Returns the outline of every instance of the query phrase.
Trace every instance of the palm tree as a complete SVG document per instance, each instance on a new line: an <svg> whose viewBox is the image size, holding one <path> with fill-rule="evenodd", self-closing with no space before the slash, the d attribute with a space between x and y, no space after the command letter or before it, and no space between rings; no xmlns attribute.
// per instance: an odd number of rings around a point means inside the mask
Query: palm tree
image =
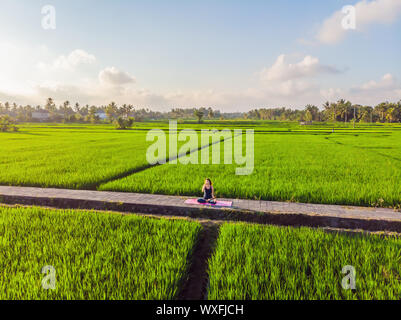
<svg viewBox="0 0 401 320"><path fill-rule="evenodd" d="M80 113L81 109L80 104L77 102L74 106L74 110L76 113Z"/></svg>
<svg viewBox="0 0 401 320"><path fill-rule="evenodd" d="M196 110L195 108L194 115L194 116L198 118L198 123L201 123L202 119L204 115L204 113L200 110Z"/></svg>
<svg viewBox="0 0 401 320"><path fill-rule="evenodd" d="M323 105L325 116L325 117L327 120L332 119L332 121L336 121L337 115L337 104L335 103L331 103L328 101L326 101Z"/></svg>
<svg viewBox="0 0 401 320"><path fill-rule="evenodd" d="M310 110L306 110L305 115L305 120L309 122L313 120L313 116Z"/></svg>
<svg viewBox="0 0 401 320"><path fill-rule="evenodd" d="M348 120L348 114L352 105L350 101L345 101L344 99L340 99L337 103L337 105L338 105L341 118L344 118L344 122L347 122Z"/></svg>
<svg viewBox="0 0 401 320"><path fill-rule="evenodd" d="M210 109L209 107L208 112L208 117L209 119L213 119L214 117L214 113L211 107Z"/></svg>
<svg viewBox="0 0 401 320"><path fill-rule="evenodd" d="M385 102L381 103L375 107L375 111L377 111L379 115L381 123L382 122L384 122L385 118L385 113L387 112L388 106L388 102Z"/></svg>
<svg viewBox="0 0 401 320"><path fill-rule="evenodd" d="M116 117L118 112L118 108L115 102L112 102L106 107L105 112L107 117L110 122L113 122L114 118Z"/></svg>
<svg viewBox="0 0 401 320"><path fill-rule="evenodd" d="M311 119L307 121L317 120L319 114L319 110L317 106L312 105L308 104L305 108L305 111L310 113L311 116L310 117Z"/></svg>
<svg viewBox="0 0 401 320"><path fill-rule="evenodd" d="M56 107L53 99L52 98L48 98L45 105L45 109L51 112L54 112L56 109Z"/></svg>
<svg viewBox="0 0 401 320"><path fill-rule="evenodd" d="M123 117L128 118L131 111L132 111L133 107L132 105L128 105L124 104L121 108L121 115L122 113Z"/></svg>

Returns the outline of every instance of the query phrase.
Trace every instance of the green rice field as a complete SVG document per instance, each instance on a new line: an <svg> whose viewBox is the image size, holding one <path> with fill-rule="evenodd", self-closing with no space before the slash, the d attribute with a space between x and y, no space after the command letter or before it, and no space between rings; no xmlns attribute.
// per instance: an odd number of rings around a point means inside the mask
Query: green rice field
<svg viewBox="0 0 401 320"><path fill-rule="evenodd" d="M58 299L173 299L176 295L183 277L187 270L188 261L201 226L197 223L180 220L157 219L111 213L65 210L53 210L38 208L18 208L0 207L0 299ZM42 289L42 280L46 275L41 273L43 266L54 266L56 273L55 289Z"/></svg>
<svg viewBox="0 0 401 320"><path fill-rule="evenodd" d="M218 197L288 201L311 203L342 204L351 205L397 207L401 205L401 132L397 129L378 132L367 130L351 132L344 130L333 133L314 130L306 132L260 132L255 134L255 161L252 175L241 176L234 174L238 164L227 165L219 164L168 164L151 168L126 177L103 184L98 189L105 190L182 195L198 195L204 179L208 177L212 179ZM223 163L223 146L221 146L221 163Z"/></svg>
<svg viewBox="0 0 401 320"><path fill-rule="evenodd" d="M93 211L48 209L36 207L0 207L0 299L53 299L57 300L84 299L175 299L186 277L201 227L198 223L180 219L162 219ZM395 236L331 233L319 229L282 227L241 223L224 223L221 228L208 265L209 284L207 295L208 299L299 300L330 299L334 300L353 299L398 299L401 295L401 240ZM344 275L342 271L344 266L354 266L356 273L354 290L346 290L341 285ZM56 272L55 289L43 289L42 282L45 276L41 271L44 266L53 266Z"/></svg>
<svg viewBox="0 0 401 320"><path fill-rule="evenodd" d="M137 123L133 130L115 130L111 125L66 125L26 124L20 127L20 133L0 133L0 185L51 187L198 196L204 179L208 177L212 179L218 197L254 199L368 206L401 207L401 126L397 124L358 124L354 130L351 124L318 124L311 126L301 126L297 123L270 121L211 121L200 124L192 123L178 124L178 130L192 128L199 134L201 129L255 129L254 168L252 174L247 176L235 175L237 164L201 164L167 164L152 166L146 161L146 152L152 143L146 141L146 134L151 129L159 128L168 133L168 122ZM179 147L185 142L178 141Z"/></svg>
<svg viewBox="0 0 401 320"><path fill-rule="evenodd" d="M401 239L392 237L334 234L307 228L295 228L227 223L222 226L214 254L209 262L210 285L208 292L208 299L249 299L260 300L267 299L278 300L351 299L390 299L399 300L401 296ZM355 267L355 290L344 290L341 284L343 276L342 268L349 265Z"/></svg>
<svg viewBox="0 0 401 320"><path fill-rule="evenodd" d="M94 189L103 182L111 180L128 173L149 167L146 157L146 152L151 143L146 141L147 130L115 130L112 126L90 125L86 126L80 125L71 126L63 125L42 126L38 125L29 126L21 128L21 132L13 134L9 133L0 133L0 185L9 185L44 187L57 187L75 189Z"/></svg>

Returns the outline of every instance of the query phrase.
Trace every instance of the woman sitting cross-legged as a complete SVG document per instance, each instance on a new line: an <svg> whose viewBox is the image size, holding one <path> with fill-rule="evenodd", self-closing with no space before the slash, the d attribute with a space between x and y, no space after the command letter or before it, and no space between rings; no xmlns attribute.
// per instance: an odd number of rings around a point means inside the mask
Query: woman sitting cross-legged
<svg viewBox="0 0 401 320"><path fill-rule="evenodd" d="M204 183L203 188L202 186L202 191L204 194L203 198L198 199L198 203L205 203L216 204L216 198L214 193L214 189L211 180L208 178L207 178Z"/></svg>

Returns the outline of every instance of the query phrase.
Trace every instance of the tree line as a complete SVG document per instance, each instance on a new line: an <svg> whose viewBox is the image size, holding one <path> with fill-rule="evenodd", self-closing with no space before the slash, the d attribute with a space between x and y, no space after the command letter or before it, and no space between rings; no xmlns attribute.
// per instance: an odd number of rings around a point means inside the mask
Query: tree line
<svg viewBox="0 0 401 320"><path fill-rule="evenodd" d="M236 119L270 120L293 121L327 121L358 122L386 122L390 123L401 122L401 100L396 103L390 102L383 102L373 107L353 104L349 101L342 99L335 102L325 102L321 108L314 105L308 105L302 110L287 108L262 108L254 109L248 112L224 113L210 108L173 108L167 112L153 111L148 108L136 108L130 104L124 104L119 106L114 102L104 106L72 104L67 101L57 107L52 98L48 98L43 106L20 105L0 102L0 116L8 116L7 121L22 122L35 122L34 113L47 113L46 122L80 122L97 123L104 122L122 124L128 124L135 121L177 119L190 120L196 119L199 123L206 119L213 120Z"/></svg>
<svg viewBox="0 0 401 320"><path fill-rule="evenodd" d="M82 106L78 103L72 104L66 100L62 105L57 106L52 98L48 98L43 106L39 105L35 106L27 105L23 106L7 102L4 103L0 102L0 115L7 115L15 121L20 122L35 122L34 114L44 112L48 115L46 120L50 122L87 122L91 123L110 122L121 122L121 119L133 119L136 121L174 119L223 119L221 118L230 119L242 117L243 113L226 113L222 114L219 110L214 110L211 108L174 108L166 112L154 111L149 108L136 108L130 104L125 104L118 106L114 101L107 105L98 106L86 104Z"/></svg>
<svg viewBox="0 0 401 320"><path fill-rule="evenodd" d="M349 101L342 99L335 102L327 102L323 104L321 109L314 105L308 105L302 110L296 110L284 108L268 108L254 109L245 114L245 118L250 119L266 120L299 121L321 121L362 122L380 122L397 123L401 122L401 100L396 103L390 102L383 102L373 107L371 106L365 106L357 104L353 104Z"/></svg>

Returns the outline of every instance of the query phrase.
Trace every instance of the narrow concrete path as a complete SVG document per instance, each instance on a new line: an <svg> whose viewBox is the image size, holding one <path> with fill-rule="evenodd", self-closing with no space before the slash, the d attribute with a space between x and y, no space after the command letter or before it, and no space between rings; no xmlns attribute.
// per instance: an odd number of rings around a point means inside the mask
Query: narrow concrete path
<svg viewBox="0 0 401 320"><path fill-rule="evenodd" d="M190 197L132 193L42 188L22 187L0 186L0 203L13 204L22 204L51 206L65 208L78 208L145 213L165 215L188 216L195 218L204 218L216 220L244 221L258 223L300 226L317 226L354 229L363 229L371 231L390 231L401 232L401 212L392 209L316 204L310 204L283 202L234 199L225 199L233 202L233 208L225 208L188 205L183 202Z"/></svg>

